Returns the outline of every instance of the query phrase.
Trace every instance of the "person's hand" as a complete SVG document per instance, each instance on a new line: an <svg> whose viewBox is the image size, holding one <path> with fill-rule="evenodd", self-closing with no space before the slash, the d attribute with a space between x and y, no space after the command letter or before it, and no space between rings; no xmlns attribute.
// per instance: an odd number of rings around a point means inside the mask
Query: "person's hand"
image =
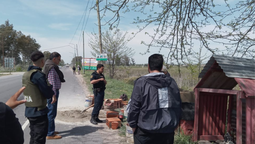
<svg viewBox="0 0 255 144"><path fill-rule="evenodd" d="M132 128L133 133L135 133L136 128Z"/></svg>
<svg viewBox="0 0 255 144"><path fill-rule="evenodd" d="M24 90L26 88L24 87L23 87L17 91L6 103L6 105L7 105L11 108L13 109L19 105L22 104L26 102L26 100L21 100L19 101L17 100L18 98Z"/></svg>
<svg viewBox="0 0 255 144"><path fill-rule="evenodd" d="M55 103L57 100L55 95L53 95L51 104Z"/></svg>
<svg viewBox="0 0 255 144"><path fill-rule="evenodd" d="M102 81L106 80L103 78L98 79L101 81Z"/></svg>

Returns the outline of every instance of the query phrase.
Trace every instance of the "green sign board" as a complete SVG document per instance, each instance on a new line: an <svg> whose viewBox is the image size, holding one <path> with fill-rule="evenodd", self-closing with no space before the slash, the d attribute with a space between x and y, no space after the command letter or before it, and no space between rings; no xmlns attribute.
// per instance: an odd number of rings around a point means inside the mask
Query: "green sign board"
<svg viewBox="0 0 255 144"><path fill-rule="evenodd" d="M97 67L95 66L83 66L83 69L88 70L97 70Z"/></svg>
<svg viewBox="0 0 255 144"><path fill-rule="evenodd" d="M99 54L101 55L97 55L96 58L97 61L107 61L107 54Z"/></svg>

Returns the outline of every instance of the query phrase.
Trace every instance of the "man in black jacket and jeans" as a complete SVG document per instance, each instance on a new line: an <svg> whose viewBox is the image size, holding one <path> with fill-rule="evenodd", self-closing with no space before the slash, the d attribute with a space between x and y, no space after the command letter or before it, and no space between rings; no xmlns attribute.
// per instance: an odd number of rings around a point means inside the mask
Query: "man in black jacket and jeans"
<svg viewBox="0 0 255 144"><path fill-rule="evenodd" d="M173 144L174 140L174 129L178 126L181 115L181 104L180 93L177 85L174 79L168 74L167 75L161 72L163 64L163 56L159 54L154 54L149 57L148 64L148 68L149 74L141 77L136 80L133 90L130 103L130 107L128 115L128 120L129 126L133 129L134 135L134 144Z"/></svg>

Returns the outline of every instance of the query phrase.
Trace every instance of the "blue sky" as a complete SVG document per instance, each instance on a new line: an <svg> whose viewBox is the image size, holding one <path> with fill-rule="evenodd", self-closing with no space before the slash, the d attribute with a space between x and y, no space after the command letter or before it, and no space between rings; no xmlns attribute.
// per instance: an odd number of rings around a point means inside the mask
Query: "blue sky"
<svg viewBox="0 0 255 144"><path fill-rule="evenodd" d="M91 10L89 15L89 10L85 11L86 7L89 1L89 7L91 6L91 2L95 3L95 0L77 0L73 1L69 0L1 0L0 5L0 24L4 24L7 19L13 25L15 30L20 31L24 34L32 36L41 46L40 51L49 51L51 52L56 51L61 52L62 58L65 62L69 63L74 55L74 50L72 47L77 44L78 46L78 52L82 57L82 37L81 39L82 21L80 25L78 25L84 13L86 11L86 20L88 16L89 18L84 32L85 40L85 57L93 57L90 53L90 49L87 44L88 42L88 37L92 31L98 33L97 19L97 15L96 10ZM157 52L157 50L153 51L153 49L149 54L143 55L139 54L145 52L147 48L141 44L141 40L145 39L140 35L128 43L128 46L133 48L136 52L133 57L136 63L147 63L147 59L149 55ZM120 26L121 31L126 32L136 31L135 25L132 25L128 15L122 18L123 20ZM108 28L105 26L102 27L102 33Z"/></svg>
<svg viewBox="0 0 255 144"><path fill-rule="evenodd" d="M81 34L83 29L85 34L85 58L92 57L90 50L87 44L89 39L88 37L92 31L98 33L97 19L97 15L96 10L91 10L89 14L89 9L86 10L87 4L89 8L92 3L94 4L97 0L1 0L0 5L0 24L4 24L7 19L13 25L15 30L20 31L26 35L29 35L35 39L41 46L40 50L43 51L51 51L49 52L57 51L62 54L62 59L67 63L69 63L74 55L74 45L78 44L78 52L81 57L82 55L82 39ZM141 44L141 41L145 41L149 42L150 40L147 35L146 37L143 32L138 34L135 38L130 41L127 46L132 48L135 50L135 54L133 57L138 64L147 63L148 56L154 53L158 53L158 49L154 48L150 48L150 53L143 55L139 53L144 53L147 49L147 47ZM137 30L136 26L132 24L131 25L132 21L131 17L136 14L132 13L128 15L123 15L122 20L119 26L120 30L124 32L128 32L130 38L132 32L136 32ZM82 26L83 21L79 26L79 24L84 13L86 13L86 20L88 17L88 21L85 30ZM146 29L147 32L153 32L153 26L151 26ZM166 56L168 53L167 49L161 51L161 55L162 54ZM102 33L108 29L107 25L102 27ZM215 0L220 3L224 0ZM107 17L111 17L111 15L107 15Z"/></svg>

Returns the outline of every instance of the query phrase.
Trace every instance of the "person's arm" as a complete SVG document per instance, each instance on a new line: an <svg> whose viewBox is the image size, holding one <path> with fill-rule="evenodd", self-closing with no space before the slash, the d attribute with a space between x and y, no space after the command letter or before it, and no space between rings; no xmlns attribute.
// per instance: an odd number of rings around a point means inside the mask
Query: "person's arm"
<svg viewBox="0 0 255 144"><path fill-rule="evenodd" d="M56 73L55 75L56 72L54 68L51 68L50 72L49 70L48 79L49 83L53 86L52 89L54 91L54 95L56 95L56 86L57 88L56 79Z"/></svg>
<svg viewBox="0 0 255 144"><path fill-rule="evenodd" d="M104 81L104 79L102 78L94 80L93 80L89 83L94 84L95 84L101 81Z"/></svg>
<svg viewBox="0 0 255 144"><path fill-rule="evenodd" d="M7 107L8 106L12 109L13 109L19 105L24 103L27 101L25 100L21 100L19 101L17 100L18 98L24 90L26 88L24 87L20 88L6 103Z"/></svg>
<svg viewBox="0 0 255 144"><path fill-rule="evenodd" d="M19 105L24 103L27 101L25 100L17 101L18 98L21 94L24 91L25 87L23 87L17 91L6 103L5 106L3 103L2 107L3 106L5 110L4 109L5 121L5 133L10 139L11 137L12 143L19 144L23 144L24 142L23 131L19 122L15 115L15 114L12 109L13 109Z"/></svg>
<svg viewBox="0 0 255 144"><path fill-rule="evenodd" d="M129 125L133 130L134 132L135 130L136 129L139 116L140 112L141 104L141 81L139 80L138 79L135 83L131 97L130 105L129 106L130 108L128 114L128 120L127 120L129 124Z"/></svg>
<svg viewBox="0 0 255 144"><path fill-rule="evenodd" d="M95 84L101 81L104 81L104 78L96 79L96 76L92 74L91 76L92 76L90 80L91 82L89 83L94 84Z"/></svg>
<svg viewBox="0 0 255 144"><path fill-rule="evenodd" d="M107 81L106 81L104 76L103 75L105 86L107 83Z"/></svg>
<svg viewBox="0 0 255 144"><path fill-rule="evenodd" d="M53 94L54 96L54 91L52 89L52 85L50 85L50 84L45 77L46 76L41 73L37 72L38 73L34 73L31 77L31 82L32 82L36 85L37 85L39 89L42 93L44 97L48 99L52 98Z"/></svg>
<svg viewBox="0 0 255 144"><path fill-rule="evenodd" d="M11 108L7 106L4 107L6 107L5 112L5 134L10 138L11 138L12 143L17 144L23 144L24 142L24 136L23 131L19 122L15 115L15 114Z"/></svg>

